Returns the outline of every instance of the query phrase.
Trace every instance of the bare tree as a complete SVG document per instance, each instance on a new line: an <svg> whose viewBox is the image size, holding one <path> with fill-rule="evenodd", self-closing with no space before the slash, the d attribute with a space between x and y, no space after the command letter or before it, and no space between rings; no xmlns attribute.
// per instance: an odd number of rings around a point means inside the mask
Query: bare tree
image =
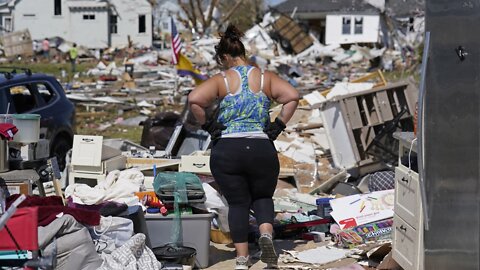
<svg viewBox="0 0 480 270"><path fill-rule="evenodd" d="M192 27L195 31L201 35L205 34L212 25L214 8L218 7L220 0L211 0L207 8L203 6L201 0L176 0L186 15L188 19L186 20L178 19L188 28ZM237 9L245 0L236 0L235 4L221 17L219 21L219 25L224 24L234 13ZM208 8L207 12L204 11Z"/></svg>

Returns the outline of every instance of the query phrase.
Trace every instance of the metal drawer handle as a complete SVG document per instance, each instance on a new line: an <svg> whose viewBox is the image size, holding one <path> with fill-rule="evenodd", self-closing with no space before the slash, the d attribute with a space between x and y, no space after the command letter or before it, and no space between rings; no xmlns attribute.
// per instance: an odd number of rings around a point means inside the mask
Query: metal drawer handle
<svg viewBox="0 0 480 270"><path fill-rule="evenodd" d="M407 231L407 228L402 225L399 227L399 230L401 230L405 232Z"/></svg>
<svg viewBox="0 0 480 270"><path fill-rule="evenodd" d="M403 177L402 176L401 181L404 182L408 183L409 181L407 178Z"/></svg>
<svg viewBox="0 0 480 270"><path fill-rule="evenodd" d="M205 163L193 163L192 165L198 168L201 168L205 166L207 164Z"/></svg>

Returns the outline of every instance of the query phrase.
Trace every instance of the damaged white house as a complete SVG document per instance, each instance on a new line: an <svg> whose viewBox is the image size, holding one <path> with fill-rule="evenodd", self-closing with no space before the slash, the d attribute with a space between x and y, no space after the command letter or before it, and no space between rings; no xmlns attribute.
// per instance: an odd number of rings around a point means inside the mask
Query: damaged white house
<svg viewBox="0 0 480 270"><path fill-rule="evenodd" d="M68 41L90 48L123 47L127 46L129 42L138 47L150 47L152 43L152 7L148 0L31 0L13 0L7 3L11 13L11 27L13 31L26 29L30 31L33 39L40 39L58 36Z"/></svg>
<svg viewBox="0 0 480 270"><path fill-rule="evenodd" d="M332 44L378 43L376 42L390 43L389 39L393 29L391 27L401 30L406 35L410 32L417 32L423 34L423 26L424 17L422 5L422 0L380 0L376 1L370 0L324 0L320 3L316 1L288 0L274 7L276 10L289 15L298 20L316 35L320 42L327 45ZM410 27L402 27L405 20Z"/></svg>

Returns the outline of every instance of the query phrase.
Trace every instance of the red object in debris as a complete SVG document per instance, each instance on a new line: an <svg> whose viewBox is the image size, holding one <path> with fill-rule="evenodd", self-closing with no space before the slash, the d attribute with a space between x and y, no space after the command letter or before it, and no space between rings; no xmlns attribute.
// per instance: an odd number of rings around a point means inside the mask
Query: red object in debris
<svg viewBox="0 0 480 270"><path fill-rule="evenodd" d="M349 228L357 226L357 224L355 218L347 218L349 219L340 220L342 221L338 222L340 225L344 225L343 229Z"/></svg>
<svg viewBox="0 0 480 270"><path fill-rule="evenodd" d="M19 208L11 218L7 222L6 227L0 231L0 250L18 250L17 246L9 234L6 228L10 231L21 250L38 250L38 207L25 207L23 208Z"/></svg>
<svg viewBox="0 0 480 270"><path fill-rule="evenodd" d="M100 75L99 78L99 80L104 81L117 81L118 77L117 79L117 76L109 75Z"/></svg>
<svg viewBox="0 0 480 270"><path fill-rule="evenodd" d="M9 140L9 141L13 140L13 136L18 132L18 130L16 126L10 123L0 123L0 138L4 140Z"/></svg>

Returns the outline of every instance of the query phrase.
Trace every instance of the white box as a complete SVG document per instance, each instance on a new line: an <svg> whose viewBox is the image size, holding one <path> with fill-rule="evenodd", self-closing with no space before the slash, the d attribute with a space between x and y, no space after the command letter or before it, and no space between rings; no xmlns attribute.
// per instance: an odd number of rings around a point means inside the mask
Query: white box
<svg viewBox="0 0 480 270"><path fill-rule="evenodd" d="M126 168L127 157L122 155L118 155L120 156L115 156L106 160L102 161L102 165L103 171L104 174L108 174L110 172L114 170L122 170Z"/></svg>
<svg viewBox="0 0 480 270"><path fill-rule="evenodd" d="M105 145L103 145L103 136L95 136L75 135L72 153L72 170L77 173L106 174L111 171L125 169L127 158L121 154L121 151Z"/></svg>
<svg viewBox="0 0 480 270"><path fill-rule="evenodd" d="M73 172L69 172L69 184L80 183L86 184L92 187L96 186L98 183L105 180L106 176L105 174L82 173L81 173L71 171Z"/></svg>
<svg viewBox="0 0 480 270"><path fill-rule="evenodd" d="M180 162L178 171L182 172L203 173L207 174L211 174L210 167L210 156L208 155L203 155L203 154L203 151L195 152L194 153L193 155L182 155L181 158L181 162Z"/></svg>
<svg viewBox="0 0 480 270"><path fill-rule="evenodd" d="M102 162L102 148L103 136L96 136L74 135L74 138L72 152L72 161L71 159L72 170L76 172L93 173L103 173Z"/></svg>

